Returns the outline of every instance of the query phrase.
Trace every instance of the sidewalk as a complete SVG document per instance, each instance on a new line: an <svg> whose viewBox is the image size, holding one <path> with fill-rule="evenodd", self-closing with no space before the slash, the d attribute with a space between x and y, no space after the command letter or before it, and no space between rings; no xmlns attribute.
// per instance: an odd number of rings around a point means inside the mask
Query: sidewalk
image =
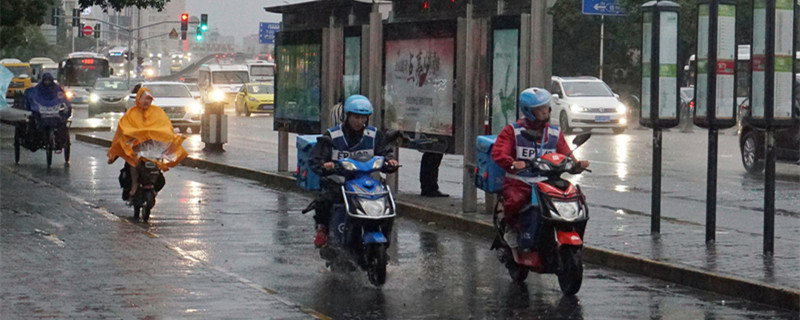
<svg viewBox="0 0 800 320"><path fill-rule="evenodd" d="M661 236L655 237L650 234L650 214L619 210L603 202L614 201L609 199L589 199L591 218L587 227L586 237L585 262L602 265L723 294L742 298L792 310L800 310L800 251L795 240L775 237L775 256L767 257L762 254L762 234L717 227L717 243L708 247L705 243L705 225L674 219L661 219ZM195 140L183 144L191 156L182 164L215 171L261 182L268 186L299 192L306 192L296 186L291 173L268 172L264 168L264 152L257 157L251 156L252 150L238 145L235 140L225 144L226 153L206 153L202 151L204 145ZM400 194L396 196L399 213L406 217L435 223L443 227L466 231L488 238L492 235L491 215L482 212L483 203L478 203L479 213L465 213L461 211L461 198L432 199L409 194ZM76 134L76 140L108 147L113 131L87 134ZM782 226L776 224L776 235Z"/></svg>

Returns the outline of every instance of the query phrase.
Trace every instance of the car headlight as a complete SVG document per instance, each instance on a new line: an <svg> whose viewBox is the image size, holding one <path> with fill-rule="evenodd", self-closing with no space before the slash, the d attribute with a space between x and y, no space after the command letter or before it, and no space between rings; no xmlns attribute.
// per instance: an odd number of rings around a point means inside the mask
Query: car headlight
<svg viewBox="0 0 800 320"><path fill-rule="evenodd" d="M198 102L194 102L186 106L186 109L187 113L194 114L201 114L205 112L203 105L202 105Z"/></svg>
<svg viewBox="0 0 800 320"><path fill-rule="evenodd" d="M625 113L627 108L626 107L624 104L620 103L616 108L616 112L619 113Z"/></svg>
<svg viewBox="0 0 800 320"><path fill-rule="evenodd" d="M100 97L97 94L93 93L91 95L90 93L89 99L91 103L95 103L99 101Z"/></svg>
<svg viewBox="0 0 800 320"><path fill-rule="evenodd" d="M259 102L258 100L250 96L248 96L248 100L252 101L253 102Z"/></svg>
<svg viewBox="0 0 800 320"><path fill-rule="evenodd" d="M374 170L380 169L383 167L384 161L383 159L376 159L373 164L372 169L376 169Z"/></svg>
<svg viewBox="0 0 800 320"><path fill-rule="evenodd" d="M154 71L152 69L148 69L145 71L145 75L149 77L152 77L154 75Z"/></svg>
<svg viewBox="0 0 800 320"><path fill-rule="evenodd" d="M74 99L75 93L71 90L69 90L65 92L65 94L68 100L71 100L73 97Z"/></svg>
<svg viewBox="0 0 800 320"><path fill-rule="evenodd" d="M342 166L345 170L350 171L356 171L357 169L356 165L351 162L346 161L342 161Z"/></svg>
<svg viewBox="0 0 800 320"><path fill-rule="evenodd" d="M214 90L210 92L208 96L210 99L211 100L217 102L223 101L225 98L225 93L219 90Z"/></svg>
<svg viewBox="0 0 800 320"><path fill-rule="evenodd" d="M582 110L582 109L579 105L575 104L574 104L570 106L571 111L575 113L583 111Z"/></svg>

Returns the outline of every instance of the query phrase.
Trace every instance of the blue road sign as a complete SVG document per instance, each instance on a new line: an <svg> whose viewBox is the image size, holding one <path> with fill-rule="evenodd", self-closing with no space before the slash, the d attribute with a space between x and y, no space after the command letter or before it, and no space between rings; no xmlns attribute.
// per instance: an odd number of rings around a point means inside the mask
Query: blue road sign
<svg viewBox="0 0 800 320"><path fill-rule="evenodd" d="M615 2L615 0L583 0L582 7L582 13L588 15L602 15L617 16L621 16L626 15L621 9Z"/></svg>
<svg viewBox="0 0 800 320"><path fill-rule="evenodd" d="M259 44L274 44L275 33L280 30L280 23L271 23L261 22L259 30Z"/></svg>

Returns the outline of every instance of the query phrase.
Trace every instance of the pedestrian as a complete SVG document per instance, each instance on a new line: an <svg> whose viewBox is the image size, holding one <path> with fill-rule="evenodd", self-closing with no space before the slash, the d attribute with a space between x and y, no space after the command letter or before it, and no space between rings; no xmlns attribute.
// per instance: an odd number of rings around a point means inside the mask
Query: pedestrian
<svg viewBox="0 0 800 320"><path fill-rule="evenodd" d="M444 154L435 152L423 152L423 153L420 165L420 176L421 196L426 197L449 197L449 195L441 192L439 189L438 178L440 165Z"/></svg>
<svg viewBox="0 0 800 320"><path fill-rule="evenodd" d="M520 212L531 208L531 183L545 179L535 168L526 170L527 161L532 160L545 154L555 152L566 155L571 154L570 148L558 126L550 123L550 104L551 94L543 88L528 88L521 93L519 100L519 108L523 115L517 122L507 125L498 136L491 153L493 161L506 171L502 189L503 203L503 221L506 225L504 238L511 248L516 246L519 227L519 220ZM530 141L521 134L526 130L532 130L543 133L538 141ZM575 169L575 173L589 166L588 160L577 161L580 165ZM539 214L530 214L534 218L538 218Z"/></svg>
<svg viewBox="0 0 800 320"><path fill-rule="evenodd" d="M368 125L368 121L373 112L373 107L369 99L362 95L353 95L346 100L343 107L344 117L342 123L326 130L323 135L331 140L319 140L312 149L308 162L311 169L320 176L328 176L336 173L334 161L357 156L362 157L383 156L390 166L397 167L399 163L395 160L393 148L387 147L384 143L383 134L374 127ZM328 232L328 227L331 217L330 211L334 204L343 202L340 186L335 183L322 179L322 190L316 201L314 218L317 231L314 241L315 246L319 248L327 244Z"/></svg>

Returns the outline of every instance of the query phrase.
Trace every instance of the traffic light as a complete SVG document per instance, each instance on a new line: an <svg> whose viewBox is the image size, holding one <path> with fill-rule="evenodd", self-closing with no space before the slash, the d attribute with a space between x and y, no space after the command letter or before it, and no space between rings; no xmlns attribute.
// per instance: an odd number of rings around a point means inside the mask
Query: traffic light
<svg viewBox="0 0 800 320"><path fill-rule="evenodd" d="M196 32L196 39L199 43L200 42L202 41L204 37L203 36L202 27L200 26L198 26Z"/></svg>
<svg viewBox="0 0 800 320"><path fill-rule="evenodd" d="M100 32L101 26L98 22L94 27L94 38L100 38Z"/></svg>
<svg viewBox="0 0 800 320"><path fill-rule="evenodd" d="M200 27L203 33L204 32L208 31L208 15L206 14L201 14Z"/></svg>
<svg viewBox="0 0 800 320"><path fill-rule="evenodd" d="M186 40L187 38L188 24L189 17L188 13L182 13L180 18L181 20L181 40Z"/></svg>
<svg viewBox="0 0 800 320"><path fill-rule="evenodd" d="M81 10L76 8L77 9L73 9L72 20L72 26L75 27L80 27L81 25L80 20Z"/></svg>

